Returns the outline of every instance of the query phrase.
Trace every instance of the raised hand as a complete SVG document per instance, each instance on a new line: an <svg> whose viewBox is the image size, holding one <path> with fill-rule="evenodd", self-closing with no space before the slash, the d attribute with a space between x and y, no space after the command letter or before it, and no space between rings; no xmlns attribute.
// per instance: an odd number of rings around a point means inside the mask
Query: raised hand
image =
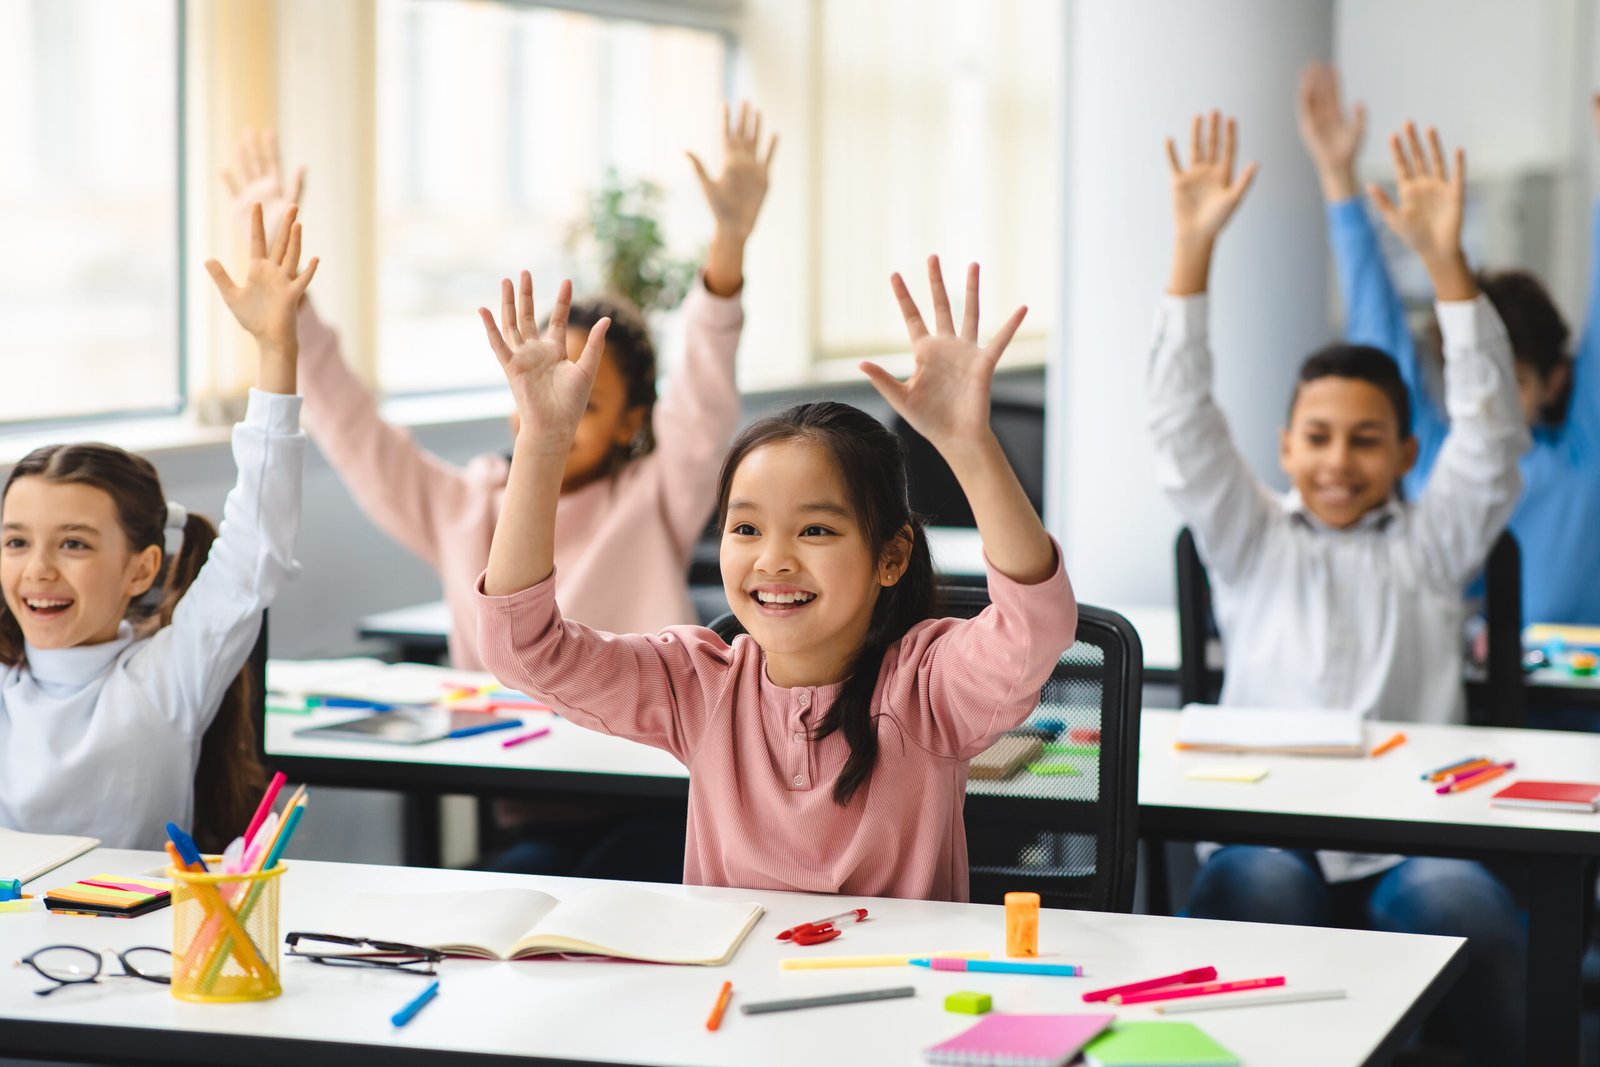
<svg viewBox="0 0 1600 1067"><path fill-rule="evenodd" d="M1026 314L1026 307L1018 307L985 347L978 343L979 273L977 263L968 267L962 326L958 334L937 256L928 259L928 272L935 317L935 331L930 333L915 302L898 272L891 276L891 285L907 325L915 366L912 374L904 383L875 364L865 361L859 366L891 407L941 452L991 440L990 415L990 389L995 367Z"/></svg>
<svg viewBox="0 0 1600 1067"><path fill-rule="evenodd" d="M241 228L248 228L251 209L254 204L261 204L267 235L274 237L290 204L299 204L304 188L306 169L303 165L296 169L291 185L284 189L277 137L273 129L256 130L248 128L241 133L237 146L235 163L232 168L224 167L220 173L226 187L234 200L234 212Z"/></svg>
<svg viewBox="0 0 1600 1067"><path fill-rule="evenodd" d="M488 308L478 308L490 345L499 360L512 391L519 417L518 448L526 444L542 455L566 458L585 408L601 360L609 318L601 318L590 331L585 347L575 363L567 358L566 335L571 296L571 281L562 281L543 337L539 336L530 273L523 270L517 290L508 279L502 280L501 322L497 325Z"/></svg>
<svg viewBox="0 0 1600 1067"><path fill-rule="evenodd" d="M1398 204L1374 183L1367 188L1386 224L1419 255L1432 277L1440 300L1469 299L1477 292L1459 245L1464 207L1465 158L1463 150L1456 148L1453 174L1447 164L1438 133L1433 127L1428 130L1429 151L1425 154L1415 124L1408 121L1403 133L1391 135L1390 144L1396 170ZM1448 293L1462 288L1464 278L1465 292Z"/></svg>
<svg viewBox="0 0 1600 1067"><path fill-rule="evenodd" d="M1330 64L1312 63L1302 71L1296 102L1300 136L1317 169L1326 199L1333 201L1349 199L1357 194L1354 166L1365 132L1366 108L1357 101L1348 115L1342 109L1339 98L1339 81L1337 71Z"/></svg>
<svg viewBox="0 0 1600 1067"><path fill-rule="evenodd" d="M729 106L723 104L723 168L714 179L696 154L686 153L695 171L716 223L703 274L706 286L714 294L728 297L738 292L743 283L742 271L744 250L768 190L770 171L779 138L773 134L763 155L761 151L761 113L746 102L741 104L736 124L731 119Z"/></svg>
<svg viewBox="0 0 1600 1067"><path fill-rule="evenodd" d="M1209 245L1223 229L1251 184L1259 168L1257 163L1250 163L1236 178L1234 174L1237 137L1235 120L1230 118L1223 124L1219 112L1211 111L1208 130L1201 116L1194 116L1191 133L1190 162L1187 168L1181 163L1175 143L1170 137L1166 142L1172 176L1173 211L1179 239ZM1219 147L1219 128L1223 134Z"/></svg>
<svg viewBox="0 0 1600 1067"><path fill-rule="evenodd" d="M261 387L267 391L294 393L294 367L297 359L296 309L320 262L314 256L302 271L299 262L303 245L297 205L289 205L270 249L266 238L261 205L253 205L250 214L250 257L242 284L236 284L218 260L210 259L204 264L229 309L241 326L254 336L262 353Z"/></svg>

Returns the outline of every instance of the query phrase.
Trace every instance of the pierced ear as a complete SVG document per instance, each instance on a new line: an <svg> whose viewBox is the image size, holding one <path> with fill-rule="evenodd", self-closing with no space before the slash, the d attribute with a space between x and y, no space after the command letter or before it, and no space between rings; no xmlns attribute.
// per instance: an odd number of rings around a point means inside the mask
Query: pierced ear
<svg viewBox="0 0 1600 1067"><path fill-rule="evenodd" d="M906 571L913 548L915 533L908 523L900 529L886 548L880 565L879 582L883 587L890 587L898 583Z"/></svg>

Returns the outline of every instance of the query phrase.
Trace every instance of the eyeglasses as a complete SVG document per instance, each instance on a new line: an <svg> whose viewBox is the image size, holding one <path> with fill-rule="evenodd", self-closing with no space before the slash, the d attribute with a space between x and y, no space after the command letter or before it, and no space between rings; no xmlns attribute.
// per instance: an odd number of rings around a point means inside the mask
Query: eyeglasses
<svg viewBox="0 0 1600 1067"><path fill-rule="evenodd" d="M70 985L91 984L101 980L105 955L112 955L119 961L123 969L121 973L108 974L103 977L127 977L163 984L171 984L172 956L168 949L150 946L135 947L120 951L106 949L98 951L80 946L53 945L42 948L15 962L15 966L30 966L42 977L56 984L34 992L39 996L48 996Z"/></svg>
<svg viewBox="0 0 1600 1067"><path fill-rule="evenodd" d="M286 935L287 955L303 958L318 963L335 966L368 966L425 975L435 974L437 964L445 958L445 953L435 949L402 943L308 932L291 932ZM367 947L373 951L351 951ZM303 942L309 947L300 948Z"/></svg>

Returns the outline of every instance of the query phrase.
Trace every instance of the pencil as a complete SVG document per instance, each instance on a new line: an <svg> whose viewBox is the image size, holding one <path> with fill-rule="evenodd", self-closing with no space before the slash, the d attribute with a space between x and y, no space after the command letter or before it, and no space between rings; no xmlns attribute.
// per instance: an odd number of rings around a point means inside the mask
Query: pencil
<svg viewBox="0 0 1600 1067"><path fill-rule="evenodd" d="M1396 732L1396 733L1372 749L1370 753L1370 757L1378 757L1406 742L1407 738L1405 732Z"/></svg>
<svg viewBox="0 0 1600 1067"><path fill-rule="evenodd" d="M731 998L732 986L731 981L724 981L719 992L717 999L706 1023L706 1028L710 1031L717 1031L720 1026L723 1016Z"/></svg>
<svg viewBox="0 0 1600 1067"><path fill-rule="evenodd" d="M1317 990L1313 991L1296 991L1224 998L1219 1001L1202 1000L1156 1005L1153 1011L1164 1014L1179 1014L1263 1005L1281 1004L1346 998L1345 990Z"/></svg>

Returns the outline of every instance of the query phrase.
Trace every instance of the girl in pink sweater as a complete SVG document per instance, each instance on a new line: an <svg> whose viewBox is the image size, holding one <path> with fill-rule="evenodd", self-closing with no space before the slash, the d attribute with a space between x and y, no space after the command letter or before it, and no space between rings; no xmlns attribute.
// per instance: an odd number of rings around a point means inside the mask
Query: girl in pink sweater
<svg viewBox="0 0 1600 1067"><path fill-rule="evenodd" d="M934 577L925 535L910 509L898 440L867 414L835 402L806 403L747 427L724 459L717 500L724 592L746 632L728 645L707 629L685 625L649 635L614 635L565 619L557 606L556 517L565 460L599 367L608 322L593 326L576 363L567 358L570 284L563 284L543 338L537 332L529 274L503 283L501 323L480 308L490 342L511 383L520 419L505 499L478 594L479 654L502 682L546 697L573 723L666 749L691 771L685 882L815 892L965 900L969 887L962 810L968 761L1035 708L1041 686L1074 637L1077 610L1056 543L1045 532L989 428L989 393L993 368L1025 314L1020 308L985 348L977 340L977 267L969 269L963 324L958 334L936 259L929 260L936 330L930 334L898 274L891 279L911 336L916 371L903 383L871 363L861 367L890 405L939 450L965 490L984 541L992 605L975 619L935 618Z"/></svg>
<svg viewBox="0 0 1600 1067"><path fill-rule="evenodd" d="M694 155L690 157L716 223L700 282L685 301L686 354L658 403L655 352L643 317L625 303L606 297L574 303L573 320L587 327L605 316L614 320L591 397L564 465L555 541L563 601L575 616L592 625L615 630L651 630L696 619L686 580L690 556L710 512L717 462L740 420L734 361L743 320L740 302L744 249L766 195L776 136L761 149L761 115L746 103L732 122L724 109L724 166L714 178ZM488 558L490 539L503 501L509 465L502 455L484 455L459 468L422 449L406 430L382 420L377 399L343 361L336 333L318 318L308 299L301 306L299 322L305 427L370 519L438 572L452 620L451 661L461 669L482 669L475 650L473 587ZM299 196L305 171L299 170L288 193L283 189L275 139L269 134L241 140L237 168L223 177L240 204L268 201L268 220Z"/></svg>

